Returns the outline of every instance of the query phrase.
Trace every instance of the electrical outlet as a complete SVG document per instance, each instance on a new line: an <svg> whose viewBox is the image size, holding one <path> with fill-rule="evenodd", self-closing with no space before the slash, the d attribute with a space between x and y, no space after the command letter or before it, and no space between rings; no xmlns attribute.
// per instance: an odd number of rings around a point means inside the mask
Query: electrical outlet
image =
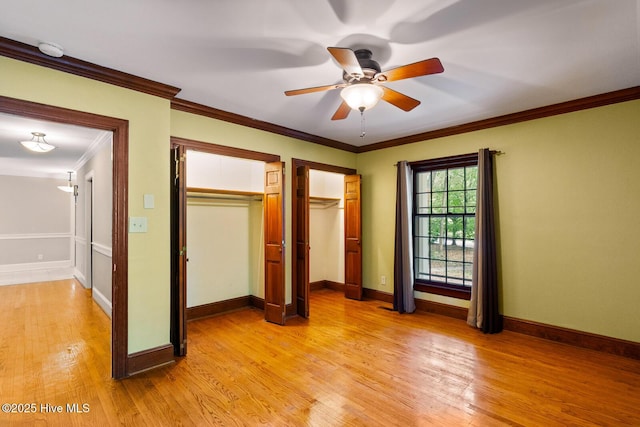
<svg viewBox="0 0 640 427"><path fill-rule="evenodd" d="M380 279L380 284L382 285L386 285L386 276L384 275L382 275Z"/></svg>
<svg viewBox="0 0 640 427"><path fill-rule="evenodd" d="M147 218L145 217L130 217L129 220L129 232L132 233L146 233L147 231Z"/></svg>

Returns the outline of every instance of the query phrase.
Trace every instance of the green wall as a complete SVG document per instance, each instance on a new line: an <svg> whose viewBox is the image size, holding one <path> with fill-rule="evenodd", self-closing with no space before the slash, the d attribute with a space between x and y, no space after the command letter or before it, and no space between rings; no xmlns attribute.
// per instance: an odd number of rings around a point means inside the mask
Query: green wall
<svg viewBox="0 0 640 427"><path fill-rule="evenodd" d="M634 341L640 341L640 261L640 230L637 219L640 201L640 101L633 101L506 126L364 153L358 155L358 170L363 176L363 218L364 282L366 287L392 293L393 286L393 238L394 228L395 162L403 160L412 161L474 152L485 147L503 152L495 161L498 205L499 263L502 313L507 316ZM418 298L460 306L469 306L466 301L418 293ZM381 275L387 276L387 286L380 285Z"/></svg>
<svg viewBox="0 0 640 427"><path fill-rule="evenodd" d="M169 149L170 135L279 155L289 168L293 157L352 168L357 164L355 154L258 130L186 113L171 110L168 100L0 56L0 95L129 120L129 216L146 216L148 220L148 233L129 233L129 274L128 278L129 304L129 329L128 334L129 354L169 343L170 298L169 171ZM291 174L287 172L285 196L286 208L286 230L291 230L290 205ZM291 250L286 251L286 265L287 299L291 300ZM153 194L155 198L155 209L143 209L143 194ZM290 233L286 232L286 247L291 248Z"/></svg>
<svg viewBox="0 0 640 427"><path fill-rule="evenodd" d="M169 317L170 309L169 278L170 274L169 255L169 167L169 120L170 104L168 100L0 56L0 95L128 120L129 124L129 216L146 216L148 220L148 233L129 234L129 270L128 275L129 307L129 324L128 339L130 353L167 344L169 340ZM143 194L154 194L156 209L143 209Z"/></svg>
<svg viewBox="0 0 640 427"><path fill-rule="evenodd" d="M636 166L640 153L640 100L382 150L356 154L170 109L168 100L22 62L0 56L0 95L129 120L129 216L148 216L148 233L129 234L129 353L169 343L169 140L174 136L280 155L288 168L286 178L286 266L287 300L291 298L291 170L292 157L357 169L363 176L363 239L364 287L389 292L393 289L395 163L400 160L416 160L473 152L485 146L504 153L496 158L497 180L501 311L508 316L640 342L640 311L636 306L640 298L640 264L636 260L640 251L640 232L634 220L640 209L640 169ZM418 293L417 297L466 307L466 301ZM143 194L155 195L155 210L143 209ZM387 285L380 285L381 275L387 276Z"/></svg>

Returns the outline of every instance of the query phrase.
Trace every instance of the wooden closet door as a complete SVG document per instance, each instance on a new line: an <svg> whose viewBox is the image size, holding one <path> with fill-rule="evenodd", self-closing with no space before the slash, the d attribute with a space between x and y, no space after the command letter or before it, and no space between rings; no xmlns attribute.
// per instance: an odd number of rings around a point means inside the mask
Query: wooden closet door
<svg viewBox="0 0 640 427"><path fill-rule="evenodd" d="M347 175L345 178L344 209L345 235L345 297L358 300L362 300L362 262L361 233L361 175Z"/></svg>
<svg viewBox="0 0 640 427"><path fill-rule="evenodd" d="M187 352L186 321L186 272L187 268L186 237L186 151L184 146L179 145L172 148L171 155L171 168L172 172L171 195L171 272L172 276L171 285L171 317L170 338L174 348L174 356L185 356Z"/></svg>
<svg viewBox="0 0 640 427"><path fill-rule="evenodd" d="M296 168L296 174L295 178L296 186L296 223L294 224L295 232L295 247L296 267L295 276L296 298L296 310L298 315L305 318L309 317L309 268L310 263L309 258L309 181L309 167L304 165Z"/></svg>
<svg viewBox="0 0 640 427"><path fill-rule="evenodd" d="M284 271L285 267L284 232L284 162L274 162L265 164L264 224L265 248L265 320L282 325L285 323L285 290Z"/></svg>

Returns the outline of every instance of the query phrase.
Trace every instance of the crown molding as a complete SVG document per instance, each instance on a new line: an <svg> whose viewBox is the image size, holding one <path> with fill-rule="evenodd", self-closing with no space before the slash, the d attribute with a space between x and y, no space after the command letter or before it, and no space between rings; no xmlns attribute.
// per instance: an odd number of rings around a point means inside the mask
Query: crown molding
<svg viewBox="0 0 640 427"><path fill-rule="evenodd" d="M50 57L40 52L38 48L30 45L2 37L0 37L0 55L57 70L103 82L171 100L182 89L112 69L101 66L65 55L59 58Z"/></svg>
<svg viewBox="0 0 640 427"><path fill-rule="evenodd" d="M74 171L78 171L101 150L104 146L108 145L111 146L112 140L112 133L108 131L101 131L97 136L80 158L76 163L74 167Z"/></svg>
<svg viewBox="0 0 640 427"><path fill-rule="evenodd" d="M178 98L174 98L171 102L171 108L175 110L186 112L207 117L232 123L277 134L338 149L354 153L357 152L357 147L352 145L314 135L266 122L207 106Z"/></svg>
<svg viewBox="0 0 640 427"><path fill-rule="evenodd" d="M356 146L283 127L270 123L256 120L243 116L177 98L172 99L171 105L172 109L183 111L262 130L354 153L362 153L439 138L477 131L485 129L523 122L623 102L640 99L640 85L628 88L546 106L481 120L399 138L387 140L364 146Z"/></svg>
<svg viewBox="0 0 640 427"><path fill-rule="evenodd" d="M610 92L560 103L509 114L482 120L422 133L400 138L388 140L364 146L358 147L357 153L361 153L444 137L455 135L532 120L572 112L628 101L640 99L640 85L629 88Z"/></svg>

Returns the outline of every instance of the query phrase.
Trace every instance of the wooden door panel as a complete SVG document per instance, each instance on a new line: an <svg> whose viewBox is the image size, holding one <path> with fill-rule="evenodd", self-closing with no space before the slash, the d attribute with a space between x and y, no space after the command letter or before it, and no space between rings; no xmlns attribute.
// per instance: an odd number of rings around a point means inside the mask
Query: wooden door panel
<svg viewBox="0 0 640 427"><path fill-rule="evenodd" d="M279 211L280 211L280 194L266 194L264 200L265 210L269 213L265 219L265 242L270 245L277 244L278 246L281 242L281 220Z"/></svg>
<svg viewBox="0 0 640 427"><path fill-rule="evenodd" d="M280 162L266 163L265 170L264 219L265 251L265 320L279 324L284 325L285 319L284 254L284 164Z"/></svg>
<svg viewBox="0 0 640 427"><path fill-rule="evenodd" d="M345 219L345 297L352 299L362 300L362 267L361 226L361 179L360 175L347 175L345 179L344 215Z"/></svg>
<svg viewBox="0 0 640 427"><path fill-rule="evenodd" d="M298 315L305 318L309 318L309 209L309 167L304 165L296 168L296 221L294 225L295 229L295 251L296 263L295 280L294 280L296 292L296 311Z"/></svg>

